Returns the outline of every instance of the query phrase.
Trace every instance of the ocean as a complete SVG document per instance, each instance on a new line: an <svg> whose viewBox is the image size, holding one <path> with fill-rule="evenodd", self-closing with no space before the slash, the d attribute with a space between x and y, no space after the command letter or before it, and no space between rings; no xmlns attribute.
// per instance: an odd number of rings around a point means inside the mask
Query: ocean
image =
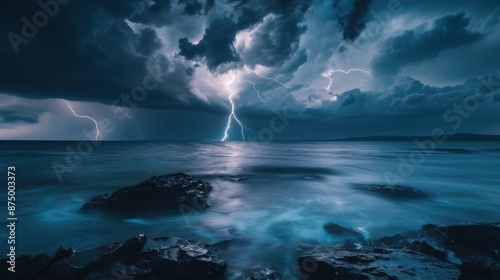
<svg viewBox="0 0 500 280"><path fill-rule="evenodd" d="M78 249L125 240L143 232L149 237L170 236L203 241L216 244L220 255L228 262L227 279L240 279L241 275L260 267L273 266L292 279L296 279L297 244L325 244L339 242L339 238L326 233L322 225L329 222L360 230L366 238L380 237L418 229L425 224L451 224L475 222L499 222L500 215L500 142L446 142L425 154L412 142L275 142L267 144L244 142L102 142L95 146L78 146L78 142L27 142L5 141L0 143L1 175L5 186L0 193L2 223L6 223L7 211L7 166L16 166L16 254L34 254L44 251L52 253L62 244ZM120 217L79 211L81 206L95 196L112 192L122 187L136 184L155 175L164 175L180 171L210 182L214 187L209 197L210 207L202 211L192 211L188 214ZM417 199L391 199L361 190L358 185L397 183L420 190L429 196ZM68 153L79 149L84 154L67 162ZM3 255L7 254L7 245L4 238L0 246ZM59 179L53 164L67 169L59 169ZM1 235L6 236L7 230L4 225Z"/></svg>

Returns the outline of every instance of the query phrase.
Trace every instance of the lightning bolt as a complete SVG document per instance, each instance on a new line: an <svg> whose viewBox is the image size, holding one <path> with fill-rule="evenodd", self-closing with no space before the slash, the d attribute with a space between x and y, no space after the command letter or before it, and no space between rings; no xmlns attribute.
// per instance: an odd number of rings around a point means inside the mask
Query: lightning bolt
<svg viewBox="0 0 500 280"><path fill-rule="evenodd" d="M139 136L141 140L144 140L144 138L142 133L136 121L133 117L133 116L129 114L128 117L135 126ZM117 116L117 111L122 112L123 112L123 109L121 107L117 107L117 110L113 113L115 113L115 119Z"/></svg>
<svg viewBox="0 0 500 280"><path fill-rule="evenodd" d="M228 139L228 135L231 128L233 118L237 122L241 129L242 140L245 140L245 134L244 132L246 127L239 119L236 114L236 110L234 100L235 92L230 88L235 79L236 78L234 74L232 74L230 79L226 85L226 87L230 93L228 99L231 105L231 112L228 117L228 119L224 133L224 135L220 141L225 141ZM287 89L291 88L274 78L262 75L251 69L245 65L244 67L247 71L248 74L250 72L261 78L278 83L278 84ZM240 79L244 82L250 83L257 94L258 98L263 102L266 102L262 97L254 82L241 78Z"/></svg>
<svg viewBox="0 0 500 280"><path fill-rule="evenodd" d="M274 78L269 77L262 75L251 69L245 65L244 68L248 71L253 73L259 77L265 79L272 81L273 81L288 89L290 88L290 87L282 83Z"/></svg>
<svg viewBox="0 0 500 280"><path fill-rule="evenodd" d="M231 112L229 116L228 115L228 119L225 131L224 130L224 135L221 141L225 141L228 137L228 133L231 127L232 122L232 118L233 119L237 122L241 129L241 131L242 139L245 140L244 130L244 126L242 122L240 121L235 113L235 105L233 99L235 93L234 92L231 88L231 84L233 83L235 79L235 75L231 75L231 78L226 85L227 88L230 93L231 94L227 97L231 105Z"/></svg>
<svg viewBox="0 0 500 280"><path fill-rule="evenodd" d="M323 73L322 76L328 79L329 79L329 83L325 88L325 90L329 91L333 83L332 75L335 73L341 73L348 74L351 72L361 72L371 75L369 76L374 76L369 71L361 69L357 69L353 68L354 69L345 70L335 69L331 69Z"/></svg>
<svg viewBox="0 0 500 280"><path fill-rule="evenodd" d="M241 80L247 83L250 83L253 87L254 91L256 92L257 96L262 102L267 102L261 97L260 92L261 91L257 90L255 83L251 81L244 79Z"/></svg>
<svg viewBox="0 0 500 280"><path fill-rule="evenodd" d="M98 141L98 139L100 135L99 125L97 121L93 118L89 116L83 115L78 115L73 108L69 102L65 100L65 102L75 117L81 118L84 119L88 119L92 121L94 123L96 130L95 140Z"/></svg>
<svg viewBox="0 0 500 280"><path fill-rule="evenodd" d="M131 117L132 122L135 124L138 134L141 140L145 140L144 139L143 135L137 123L133 117Z"/></svg>

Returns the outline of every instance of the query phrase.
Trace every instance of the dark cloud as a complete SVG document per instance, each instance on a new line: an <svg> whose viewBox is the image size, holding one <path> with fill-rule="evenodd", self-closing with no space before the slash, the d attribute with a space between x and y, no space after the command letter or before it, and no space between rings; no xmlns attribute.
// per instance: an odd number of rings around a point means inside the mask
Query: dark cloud
<svg viewBox="0 0 500 280"><path fill-rule="evenodd" d="M190 77L184 71L185 66L178 62L169 60L161 53L154 54L161 48L161 43L153 30L148 27L137 33L125 22L126 16L134 14L134 6L143 16L156 10L166 9L168 1L159 1L147 8L149 12L145 13L140 7L151 2L135 1L125 5L122 1L90 1L74 1L60 7L60 12L50 20L46 26L38 29L38 33L26 43L18 45L19 53L15 54L14 49L7 38L0 41L0 91L28 98L61 98L71 100L95 102L109 104L124 94L129 94L134 87L142 84L144 77L148 75L153 68L161 68L163 81L157 88L148 92L148 98L140 104L141 107L164 108L195 106L211 110L189 91ZM20 19L24 16L30 17L41 8L35 3L29 5L15 1L7 1L7 9L0 10L0 34L7 34L13 32L21 36L23 23Z"/></svg>
<svg viewBox="0 0 500 280"><path fill-rule="evenodd" d="M384 91L363 91L359 89L350 90L338 95L336 101L328 99L323 100L320 105L305 107L300 103L288 100L286 104L291 111L299 117L294 121L328 122L345 119L356 119L360 120L373 118L386 119L394 118L401 119L418 119L424 117L442 117L445 111L454 108L454 104L464 104L464 100L472 96L477 92L483 92L487 98L483 101L478 99L479 104L486 103L491 104L495 103L488 96L493 97L500 92L500 78L496 76L491 76L486 79L496 86L484 86L482 81L476 78L471 79L460 85L440 87L426 85L419 81L410 77L402 77ZM309 99L314 105L318 96L310 95ZM484 108L489 108L485 104Z"/></svg>
<svg viewBox="0 0 500 280"><path fill-rule="evenodd" d="M159 27L170 24L173 19L168 15L172 5L171 0L157 0L151 4L147 1L142 2L144 7L142 11L134 15L130 20L133 22L147 24L153 24Z"/></svg>
<svg viewBox="0 0 500 280"><path fill-rule="evenodd" d="M138 43L137 50L140 53L146 56L150 56L151 55L157 50L162 47L162 44L160 40L157 36L155 31L150 28L146 28L140 31L140 38Z"/></svg>
<svg viewBox="0 0 500 280"><path fill-rule="evenodd" d="M350 92L346 94L343 94L347 96L342 100L341 107L349 106L350 105L355 103L356 101L356 99L353 93ZM359 89L355 89L358 93L359 95Z"/></svg>
<svg viewBox="0 0 500 280"><path fill-rule="evenodd" d="M494 101L499 102L500 102L500 94L496 94L494 97Z"/></svg>
<svg viewBox="0 0 500 280"><path fill-rule="evenodd" d="M401 35L393 37L385 41L381 46L379 54L372 60L372 68L379 74L383 74L392 75L398 73L402 67L417 62L428 59L432 59L436 57L445 50L452 49L475 42L484 36L483 34L471 31L467 29L470 22L470 18L465 17L465 13L445 16L435 21L432 29L423 31L421 27L406 31Z"/></svg>
<svg viewBox="0 0 500 280"><path fill-rule="evenodd" d="M190 60L199 59L204 59L210 70L215 70L219 65L230 62L238 61L239 57L233 45L237 31L238 31L236 24L231 19L224 17L213 21L205 31L205 33L201 41L197 45L193 44L186 38L179 39L179 46L180 52L179 54Z"/></svg>
<svg viewBox="0 0 500 280"><path fill-rule="evenodd" d="M237 21L237 25L240 30L248 28L261 21L262 19L262 15L260 11L256 11L252 9L247 7L243 7L241 10L241 13Z"/></svg>
<svg viewBox="0 0 500 280"><path fill-rule="evenodd" d="M340 4L340 0L332 0L332 6L334 9L341 10Z"/></svg>
<svg viewBox="0 0 500 280"><path fill-rule="evenodd" d="M38 123L38 120L41 114L45 111L36 107L31 107L15 104L6 106L0 107L0 123L27 123L31 124Z"/></svg>
<svg viewBox="0 0 500 280"><path fill-rule="evenodd" d="M260 25L258 29L253 33L250 48L246 49L242 55L245 63L253 66L254 65L258 64L270 67L280 67L298 48L298 44L300 37L306 30L305 26L300 25L303 15L299 13L292 13L272 19Z"/></svg>
<svg viewBox="0 0 500 280"><path fill-rule="evenodd" d="M361 33L365 28L366 22L366 18L369 11L372 0L355 0L353 4L352 10L347 14L339 18L338 22L342 30L343 39L352 42L358 38ZM338 2L334 1L333 4L334 8L338 6Z"/></svg>
<svg viewBox="0 0 500 280"><path fill-rule="evenodd" d="M184 10L184 14L189 15L197 15L201 14L202 6L202 4L196 0L184 0L185 4Z"/></svg>
<svg viewBox="0 0 500 280"><path fill-rule="evenodd" d="M240 31L251 27L263 21L264 17L270 14L276 15L277 19L263 26L252 39L252 48L246 54L244 63L253 65L258 64L269 66L276 66L281 64L289 58L297 48L299 37L305 32L305 27L298 24L302 22L305 13L312 1L287 1L283 0L275 1L257 1L251 2L234 0L229 2L234 4L234 17L223 17L213 20L205 31L203 39L197 44L192 44L187 37L179 39L180 55L190 60L204 60L211 71L223 64L240 61L240 57L233 45L236 35Z"/></svg>
<svg viewBox="0 0 500 280"><path fill-rule="evenodd" d="M205 13L207 13L213 8L215 4L215 0L206 0L205 11Z"/></svg>

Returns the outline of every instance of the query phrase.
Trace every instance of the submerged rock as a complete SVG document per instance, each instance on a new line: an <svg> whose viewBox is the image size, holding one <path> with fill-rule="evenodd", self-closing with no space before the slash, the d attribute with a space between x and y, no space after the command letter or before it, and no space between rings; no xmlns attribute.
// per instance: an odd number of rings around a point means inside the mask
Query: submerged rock
<svg viewBox="0 0 500 280"><path fill-rule="evenodd" d="M344 237L353 238L356 240L360 240L360 241L364 239L364 237L361 232L355 229L351 228L346 228L337 224L333 223L325 223L324 226L325 231L326 231L331 234Z"/></svg>
<svg viewBox="0 0 500 280"><path fill-rule="evenodd" d="M361 190L374 193L387 198L403 200L408 199L419 199L428 197L428 195L421 191L410 187L398 185L361 185L356 187Z"/></svg>
<svg viewBox="0 0 500 280"><path fill-rule="evenodd" d="M248 278L245 280L286 280L286 278L274 268L272 267L268 267L261 269L257 272L254 273Z"/></svg>
<svg viewBox="0 0 500 280"><path fill-rule="evenodd" d="M208 205L207 194L212 190L212 186L208 183L182 173L177 173L163 176L154 176L136 185L123 188L109 195L101 195L94 198L89 202L83 205L82 210L98 209L110 212L132 214L151 213L177 210L182 213L190 211L207 209Z"/></svg>

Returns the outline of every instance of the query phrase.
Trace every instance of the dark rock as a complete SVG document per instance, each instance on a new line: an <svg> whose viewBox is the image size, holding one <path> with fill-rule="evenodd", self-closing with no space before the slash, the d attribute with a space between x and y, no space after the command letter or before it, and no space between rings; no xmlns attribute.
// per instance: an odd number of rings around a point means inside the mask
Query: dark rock
<svg viewBox="0 0 500 280"><path fill-rule="evenodd" d="M139 235L124 242L115 247L112 247L112 250L104 254L103 253L103 258L119 258L123 256L140 252L144 247L147 241L147 237L143 234L139 234Z"/></svg>
<svg viewBox="0 0 500 280"><path fill-rule="evenodd" d="M392 199L404 200L411 199L417 199L426 198L428 195L421 191L410 187L398 185L361 185L356 188L369 192L375 193L381 196Z"/></svg>
<svg viewBox="0 0 500 280"><path fill-rule="evenodd" d="M168 236L164 236L162 237L158 237L152 239L155 241L165 241L169 240L170 237Z"/></svg>
<svg viewBox="0 0 500 280"><path fill-rule="evenodd" d="M75 254L75 250L72 248L71 247L69 248L63 245L61 245L56 251L51 258L48 265L50 266L51 265L54 263L61 261L74 255Z"/></svg>
<svg viewBox="0 0 500 280"><path fill-rule="evenodd" d="M50 258L46 253L41 253L34 256L25 255L21 255L16 258L15 265L15 273L8 271L7 268L10 267L7 263L8 259L0 259L0 266L1 270L0 275L4 275L0 279L36 279L47 269L49 264Z"/></svg>
<svg viewBox="0 0 500 280"><path fill-rule="evenodd" d="M85 279L110 279L120 277L124 278L128 277L136 279L170 279L174 280L189 279L219 279L224 273L227 266L226 262L219 257L215 249L209 245L204 243L192 241L186 241L185 244L178 245L165 248L153 248L134 254L114 259L109 262L104 262L94 266L87 275Z"/></svg>
<svg viewBox="0 0 500 280"><path fill-rule="evenodd" d="M233 182L239 182L248 180L248 178L244 177L229 177L225 178L225 180Z"/></svg>
<svg viewBox="0 0 500 280"><path fill-rule="evenodd" d="M421 230L420 236L434 241L444 248L453 252L459 258L462 263L460 266L462 273L461 279L500 279L500 256L498 253L500 249L500 223L495 223L491 224L475 224L446 226L430 225L424 225Z"/></svg>
<svg viewBox="0 0 500 280"><path fill-rule="evenodd" d="M462 272L460 279L500 279L500 264L497 263L488 258L482 258L469 258L460 265L460 268Z"/></svg>
<svg viewBox="0 0 500 280"><path fill-rule="evenodd" d="M386 246L396 248L403 248L408 246L409 245L408 238L405 236L401 234L395 234L397 235L383 237L375 239L371 242L375 245L380 246Z"/></svg>
<svg viewBox="0 0 500 280"><path fill-rule="evenodd" d="M460 258L472 256L486 256L498 261L500 261L500 255L497 253L500 248L500 223L496 223L494 224L481 224L459 225L446 226L428 225L424 225L421 230L421 237L433 239L441 246L446 249L453 251Z"/></svg>
<svg viewBox="0 0 500 280"><path fill-rule="evenodd" d="M331 234L340 236L353 238L357 240L363 240L364 236L358 230L350 228L346 228L334 223L326 223L325 225L324 223L324 228L327 232Z"/></svg>
<svg viewBox="0 0 500 280"><path fill-rule="evenodd" d="M408 235L396 235L362 242L355 247L342 245L308 247L308 251L301 251L298 261L302 278L313 279L411 279L415 278L428 279L500 279L500 224L479 224L446 226L428 225L423 226L419 232ZM342 229L334 225L333 229L340 231ZM408 236L419 237L409 241Z"/></svg>
<svg viewBox="0 0 500 280"><path fill-rule="evenodd" d="M164 211L172 211L179 210L183 213L188 211L203 210L209 206L207 199L208 193L212 190L212 186L208 183L182 173L178 173L162 176L155 176L136 185L123 188L109 195L103 195L95 197L89 202L83 205L82 210L99 209L111 212L132 214L149 213L154 213Z"/></svg>
<svg viewBox="0 0 500 280"><path fill-rule="evenodd" d="M220 279L225 272L227 266L226 262L219 257L215 248L205 243L193 241L177 240L177 245L154 248L144 249L147 239L143 233L122 243L112 246L106 246L112 250L105 251L99 246L77 252L64 246L57 250L52 259L46 254L41 254L33 257L29 256L19 256L16 262L16 273L6 274L7 268L1 272L0 277L5 274L1 279L18 279L59 280L68 279L81 280L100 279L167 279L178 280L189 279L193 280L202 279ZM82 266L74 264L81 254L88 251L103 252L101 256L87 262ZM6 259L2 259L2 270L6 263Z"/></svg>
<svg viewBox="0 0 500 280"><path fill-rule="evenodd" d="M453 264L416 252L411 253L405 250L396 249L390 250L379 248L373 248L362 250L341 251L333 247L319 246L307 254L298 258L298 263L300 271L299 276L303 279L311 279L309 280L321 279L413 279L417 278L424 279L458 279L460 272L458 268Z"/></svg>
<svg viewBox="0 0 500 280"><path fill-rule="evenodd" d="M274 268L272 267L267 267L262 269L261 269L257 272L253 273L247 280L286 280L286 278Z"/></svg>
<svg viewBox="0 0 500 280"><path fill-rule="evenodd" d="M429 256L434 257L441 260L447 260L448 256L447 252L441 249L437 248L434 247L425 241L423 240L414 240L416 241L411 242L409 246L409 249L419 252L420 252Z"/></svg>
<svg viewBox="0 0 500 280"><path fill-rule="evenodd" d="M84 279L86 272L86 268L77 267L66 262L59 262L51 265L47 272L42 279L61 280L70 279L75 280L79 280Z"/></svg>

